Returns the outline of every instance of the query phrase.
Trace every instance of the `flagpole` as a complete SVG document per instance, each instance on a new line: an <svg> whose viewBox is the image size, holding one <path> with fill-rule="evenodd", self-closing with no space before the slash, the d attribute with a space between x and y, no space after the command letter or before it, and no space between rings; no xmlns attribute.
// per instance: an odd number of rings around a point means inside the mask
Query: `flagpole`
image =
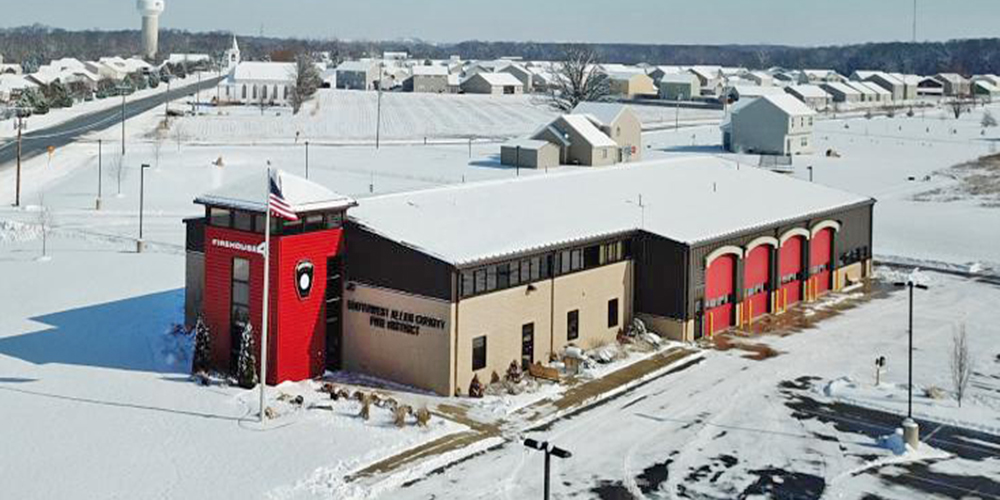
<svg viewBox="0 0 1000 500"><path fill-rule="evenodd" d="M263 424L265 417L265 396L268 344L269 309L270 255L270 225L271 211L270 207L271 177L271 169L267 168L267 183L265 209L265 221L264 272L263 297L260 369L260 388L259 421Z"/></svg>

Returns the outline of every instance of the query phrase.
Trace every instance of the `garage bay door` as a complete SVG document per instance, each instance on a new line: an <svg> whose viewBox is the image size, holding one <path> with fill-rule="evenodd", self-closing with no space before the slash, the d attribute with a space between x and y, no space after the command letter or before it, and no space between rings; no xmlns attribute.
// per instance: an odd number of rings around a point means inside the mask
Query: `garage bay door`
<svg viewBox="0 0 1000 500"><path fill-rule="evenodd" d="M802 283L801 281L803 268L802 264L804 244L805 240L802 236L794 236L786 241L780 248L780 268L779 273L781 284L780 292L777 300L782 309L801 300Z"/></svg>
<svg viewBox="0 0 1000 500"><path fill-rule="evenodd" d="M761 245L754 248L748 253L744 262L744 285L746 298L744 303L748 310L743 313L745 318L756 318L769 312L769 297L771 262L771 247L767 245Z"/></svg>
<svg viewBox="0 0 1000 500"><path fill-rule="evenodd" d="M725 330L734 325L734 308L736 256L728 253L713 260L706 271L706 295L704 328L709 335Z"/></svg>
<svg viewBox="0 0 1000 500"><path fill-rule="evenodd" d="M819 231L811 240L810 253L810 270L812 289L817 295L824 293L831 289L831 263L833 236L833 230L830 228L826 228Z"/></svg>

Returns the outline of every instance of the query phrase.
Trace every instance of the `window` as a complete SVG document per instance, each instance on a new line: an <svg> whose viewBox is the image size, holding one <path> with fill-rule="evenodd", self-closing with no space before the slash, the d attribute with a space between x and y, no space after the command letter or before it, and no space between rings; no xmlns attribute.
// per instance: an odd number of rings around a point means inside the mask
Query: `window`
<svg viewBox="0 0 1000 500"><path fill-rule="evenodd" d="M211 226L228 228L231 227L231 211L227 209L212 207L209 211L209 223Z"/></svg>
<svg viewBox="0 0 1000 500"><path fill-rule="evenodd" d="M485 336L479 336L481 337L474 338L472 342L472 370L479 370L486 367L487 353L487 341Z"/></svg>
<svg viewBox="0 0 1000 500"><path fill-rule="evenodd" d="M507 263L503 264L499 264L496 268L497 268L497 289L507 289L510 285L510 269Z"/></svg>
<svg viewBox="0 0 1000 500"><path fill-rule="evenodd" d="M808 145L808 139L806 138L802 138L801 141L801 146L803 147L807 147Z"/></svg>
<svg viewBox="0 0 1000 500"><path fill-rule="evenodd" d="M616 127L616 137L620 137L621 133L621 129L620 127Z"/></svg>
<svg viewBox="0 0 1000 500"><path fill-rule="evenodd" d="M233 228L242 231L248 232L252 231L253 218L251 213L240 211L235 211L233 217Z"/></svg>
<svg viewBox="0 0 1000 500"><path fill-rule="evenodd" d="M231 325L234 331L238 328L241 332L249 320L250 315L249 302L249 294L250 264L249 260L241 258L234 258L232 262L231 297Z"/></svg>
<svg viewBox="0 0 1000 500"><path fill-rule="evenodd" d="M247 98L247 86L244 84L242 87L242 98L245 99Z"/></svg>
<svg viewBox="0 0 1000 500"><path fill-rule="evenodd" d="M608 328L616 327L619 323L619 317L618 298L609 300L608 305Z"/></svg>
<svg viewBox="0 0 1000 500"><path fill-rule="evenodd" d="M486 273L485 269L479 269L474 272L475 286L475 293L481 293L486 291Z"/></svg>
<svg viewBox="0 0 1000 500"><path fill-rule="evenodd" d="M531 259L531 280L534 281L539 280L541 276L541 270L543 259L539 257L535 257ZM547 260L544 261L547 263Z"/></svg>
<svg viewBox="0 0 1000 500"><path fill-rule="evenodd" d="M468 297L474 294L474 274L470 271L464 271L461 275L461 291L462 297Z"/></svg>
<svg viewBox="0 0 1000 500"><path fill-rule="evenodd" d="M517 286L520 282L520 262L516 261L509 264L509 272L510 286Z"/></svg>
<svg viewBox="0 0 1000 500"><path fill-rule="evenodd" d="M340 212L336 212L327 214L326 213L325 223L327 229L335 229L341 227L343 222L343 214Z"/></svg>
<svg viewBox="0 0 1000 500"><path fill-rule="evenodd" d="M324 216L321 214L316 214L312 215L305 216L304 227L304 231L307 232L321 230L324 228Z"/></svg>
<svg viewBox="0 0 1000 500"><path fill-rule="evenodd" d="M268 89L266 85L263 85L261 89L261 100L266 100L268 97Z"/></svg>
<svg viewBox="0 0 1000 500"><path fill-rule="evenodd" d="M584 249L584 267L589 269L601 265L602 261L601 257L603 248L602 246L592 246Z"/></svg>
<svg viewBox="0 0 1000 500"><path fill-rule="evenodd" d="M491 266L486 269L486 291L492 291L496 290L497 286L497 269L495 266Z"/></svg>
<svg viewBox="0 0 1000 500"><path fill-rule="evenodd" d="M252 98L255 99L257 98L257 86L253 86L252 89Z"/></svg>
<svg viewBox="0 0 1000 500"><path fill-rule="evenodd" d="M265 225L265 216L261 214L255 214L254 217L254 231L257 233L263 234Z"/></svg>
<svg viewBox="0 0 1000 500"><path fill-rule="evenodd" d="M289 88L286 86L285 86L283 91L284 99L286 99L287 101L289 94Z"/></svg>
<svg viewBox="0 0 1000 500"><path fill-rule="evenodd" d="M606 159L608 158L608 151L607 149L603 149L602 151L603 155L603 158Z"/></svg>
<svg viewBox="0 0 1000 500"><path fill-rule="evenodd" d="M532 274L531 276L532 268L532 260L523 260L520 264L520 281L523 283L528 283L532 281Z"/></svg>
<svg viewBox="0 0 1000 500"><path fill-rule="evenodd" d="M567 340L576 340L579 336L579 310L572 310L567 313Z"/></svg>
<svg viewBox="0 0 1000 500"><path fill-rule="evenodd" d="M571 259L571 270L575 271L583 268L583 249L577 249L570 252Z"/></svg>

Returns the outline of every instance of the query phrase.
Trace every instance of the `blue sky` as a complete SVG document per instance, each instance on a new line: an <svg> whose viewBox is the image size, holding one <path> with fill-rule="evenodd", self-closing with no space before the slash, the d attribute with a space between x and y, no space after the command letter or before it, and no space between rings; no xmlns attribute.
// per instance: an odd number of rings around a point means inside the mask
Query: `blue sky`
<svg viewBox="0 0 1000 500"><path fill-rule="evenodd" d="M766 43L810 46L861 42L910 40L913 0L493 0L167 0L160 26L198 31L219 30L248 34L264 33L271 36L294 36L310 38L373 39L419 38L431 41L448 42L466 40L632 42L640 43L737 44ZM7 27L38 23L69 29L120 29L140 26L134 0L0 0L0 26ZM1000 36L1000 0L919 0L918 39L927 40Z"/></svg>

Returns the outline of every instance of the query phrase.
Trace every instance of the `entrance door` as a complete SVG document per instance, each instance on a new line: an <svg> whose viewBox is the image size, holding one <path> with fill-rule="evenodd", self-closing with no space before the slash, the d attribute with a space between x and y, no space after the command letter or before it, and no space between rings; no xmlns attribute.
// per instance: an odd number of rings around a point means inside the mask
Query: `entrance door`
<svg viewBox="0 0 1000 500"><path fill-rule="evenodd" d="M235 257L232 261L230 327L230 368L233 373L237 372L239 358L239 354L242 343L243 333L250 321L250 309L249 305L250 291L250 260Z"/></svg>
<svg viewBox="0 0 1000 500"><path fill-rule="evenodd" d="M327 279L325 295L326 347L326 369L333 371L341 369L342 341L342 310L341 306L342 292L342 262L340 257L329 257L327 261Z"/></svg>
<svg viewBox="0 0 1000 500"><path fill-rule="evenodd" d="M769 298L771 267L771 257L772 247L765 245L761 245L750 251L745 260L744 265L745 269L744 280L746 303L748 311L743 314L750 318L756 318L769 312Z"/></svg>
<svg viewBox="0 0 1000 500"><path fill-rule="evenodd" d="M810 255L810 271L817 295L822 294L830 290L832 277L831 268L831 263L833 236L833 230L830 228L826 228L819 231L811 240Z"/></svg>
<svg viewBox="0 0 1000 500"><path fill-rule="evenodd" d="M706 271L706 310L705 325L706 331L709 335L725 330L734 325L735 276L737 257L731 254L727 254L715 259Z"/></svg>
<svg viewBox="0 0 1000 500"><path fill-rule="evenodd" d="M780 249L780 266L779 273L781 285L777 302L782 309L798 302L801 298L801 285L803 265L802 260L805 239L799 235L787 240Z"/></svg>
<svg viewBox="0 0 1000 500"><path fill-rule="evenodd" d="M533 362L534 340L534 323L530 323L522 326L522 370L527 371Z"/></svg>

